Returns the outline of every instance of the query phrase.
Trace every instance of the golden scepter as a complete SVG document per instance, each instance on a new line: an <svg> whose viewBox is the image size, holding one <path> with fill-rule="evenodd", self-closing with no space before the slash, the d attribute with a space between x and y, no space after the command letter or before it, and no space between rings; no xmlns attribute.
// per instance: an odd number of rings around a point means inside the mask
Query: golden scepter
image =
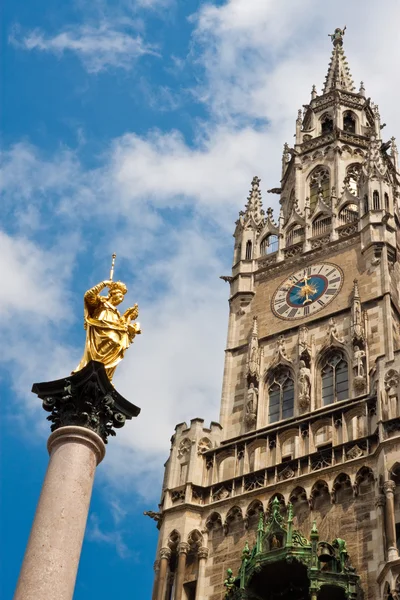
<svg viewBox="0 0 400 600"><path fill-rule="evenodd" d="M112 255L112 263L110 273L110 281L113 281L114 270L116 255L114 252Z"/></svg>

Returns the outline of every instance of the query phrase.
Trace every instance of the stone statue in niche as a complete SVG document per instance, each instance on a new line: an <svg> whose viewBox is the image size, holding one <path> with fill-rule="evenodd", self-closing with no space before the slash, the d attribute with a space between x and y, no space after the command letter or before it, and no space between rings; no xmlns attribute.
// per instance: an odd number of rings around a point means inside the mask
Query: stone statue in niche
<svg viewBox="0 0 400 600"><path fill-rule="evenodd" d="M248 352L247 365L247 376L249 380L254 379L252 380L258 381L259 377L260 361L260 356L258 340L258 331L257 318L256 315L253 319L253 324L249 346Z"/></svg>
<svg viewBox="0 0 400 600"><path fill-rule="evenodd" d="M366 385L365 368L365 359L366 355L365 351L356 345L355 347L354 345L353 356L354 384L356 391L363 391Z"/></svg>
<svg viewBox="0 0 400 600"><path fill-rule="evenodd" d="M253 383L251 383L248 389L247 394L246 404L245 411L245 421L247 426L252 427L255 425L257 418L258 391L255 387Z"/></svg>
<svg viewBox="0 0 400 600"><path fill-rule="evenodd" d="M395 418L398 414L398 389L400 382L400 375L395 369L390 369L386 374L384 379L385 391L385 397L386 419Z"/></svg>
<svg viewBox="0 0 400 600"><path fill-rule="evenodd" d="M311 394L311 372L304 361L305 360L300 360L299 367L299 406L304 409L308 408L310 404Z"/></svg>

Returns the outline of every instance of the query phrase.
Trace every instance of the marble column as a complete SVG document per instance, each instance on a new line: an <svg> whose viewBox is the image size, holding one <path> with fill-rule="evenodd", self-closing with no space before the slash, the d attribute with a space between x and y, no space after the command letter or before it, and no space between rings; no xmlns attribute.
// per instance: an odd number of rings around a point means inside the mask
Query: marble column
<svg viewBox="0 0 400 600"><path fill-rule="evenodd" d="M160 565L159 567L158 584L157 589L156 600L164 600L164 596L166 579L169 562L171 555L171 551L169 547L165 547L160 549L159 555L160 557L159 561Z"/></svg>
<svg viewBox="0 0 400 600"><path fill-rule="evenodd" d="M205 575L206 563L209 553L209 549L205 547L200 547L198 550L198 573L195 600L204 600L205 596L204 594L205 586Z"/></svg>
<svg viewBox="0 0 400 600"><path fill-rule="evenodd" d="M32 390L43 402L43 407L48 413L52 431L47 444L50 458L13 600L72 600L86 525L96 468L105 456L105 446L109 435L115 435L113 428L121 428L126 420L138 415L140 410L121 396L109 381L102 363L91 361L85 368L66 378L54 381L34 384Z"/></svg>
<svg viewBox="0 0 400 600"><path fill-rule="evenodd" d="M182 596L185 571L186 563L186 557L189 550L189 544L184 542L180 542L178 550L178 563L177 570L175 578L175 589L174 600L181 600Z"/></svg>
<svg viewBox="0 0 400 600"><path fill-rule="evenodd" d="M81 427L67 426L56 430L49 438L48 443L50 459L35 516L16 590L14 600L36 600L40 598L53 598L59 600L68 600L72 599L89 508L96 467L105 456L105 446L103 440L95 432Z"/></svg>
<svg viewBox="0 0 400 600"><path fill-rule="evenodd" d="M386 505L385 516L386 530L387 552L387 557L389 561L396 560L399 556L396 544L395 510L394 505L394 493L396 486L395 482L393 480L389 480L383 483L383 490L386 497Z"/></svg>

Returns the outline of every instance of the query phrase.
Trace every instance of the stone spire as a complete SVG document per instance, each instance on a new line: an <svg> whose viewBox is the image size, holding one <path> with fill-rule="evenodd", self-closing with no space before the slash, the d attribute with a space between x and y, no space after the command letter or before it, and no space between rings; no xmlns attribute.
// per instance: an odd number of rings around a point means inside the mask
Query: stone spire
<svg viewBox="0 0 400 600"><path fill-rule="evenodd" d="M383 177L386 173L387 167L384 161L381 150L381 141L377 138L376 134L373 133L370 138L370 141L367 153L362 169L364 173L367 177L375 177L379 179Z"/></svg>
<svg viewBox="0 0 400 600"><path fill-rule="evenodd" d="M355 88L350 72L345 54L343 48L343 38L346 27L342 30L336 27L334 34L329 34L334 46L324 86L323 93L325 94L335 89L339 89L350 92L354 92Z"/></svg>
<svg viewBox="0 0 400 600"><path fill-rule="evenodd" d="M249 194L247 203L245 208L244 217L244 221L248 223L252 218L256 225L258 225L263 221L264 215L264 211L262 207L261 193L259 187L260 181L260 177L254 176L251 185L251 189Z"/></svg>

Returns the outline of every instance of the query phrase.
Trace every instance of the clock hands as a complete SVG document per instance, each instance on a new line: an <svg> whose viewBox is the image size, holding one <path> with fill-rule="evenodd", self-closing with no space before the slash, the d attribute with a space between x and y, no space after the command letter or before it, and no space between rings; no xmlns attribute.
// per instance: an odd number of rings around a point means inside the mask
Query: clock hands
<svg viewBox="0 0 400 600"><path fill-rule="evenodd" d="M291 282L291 286L285 289L289 290L293 287L299 288L300 292L300 297L304 297L303 304L304 305L313 301L310 297L317 293L317 290L314 285L310 285L308 282L313 277L309 277L306 270L303 275L303 279L302 281L303 285L299 285L295 283Z"/></svg>

